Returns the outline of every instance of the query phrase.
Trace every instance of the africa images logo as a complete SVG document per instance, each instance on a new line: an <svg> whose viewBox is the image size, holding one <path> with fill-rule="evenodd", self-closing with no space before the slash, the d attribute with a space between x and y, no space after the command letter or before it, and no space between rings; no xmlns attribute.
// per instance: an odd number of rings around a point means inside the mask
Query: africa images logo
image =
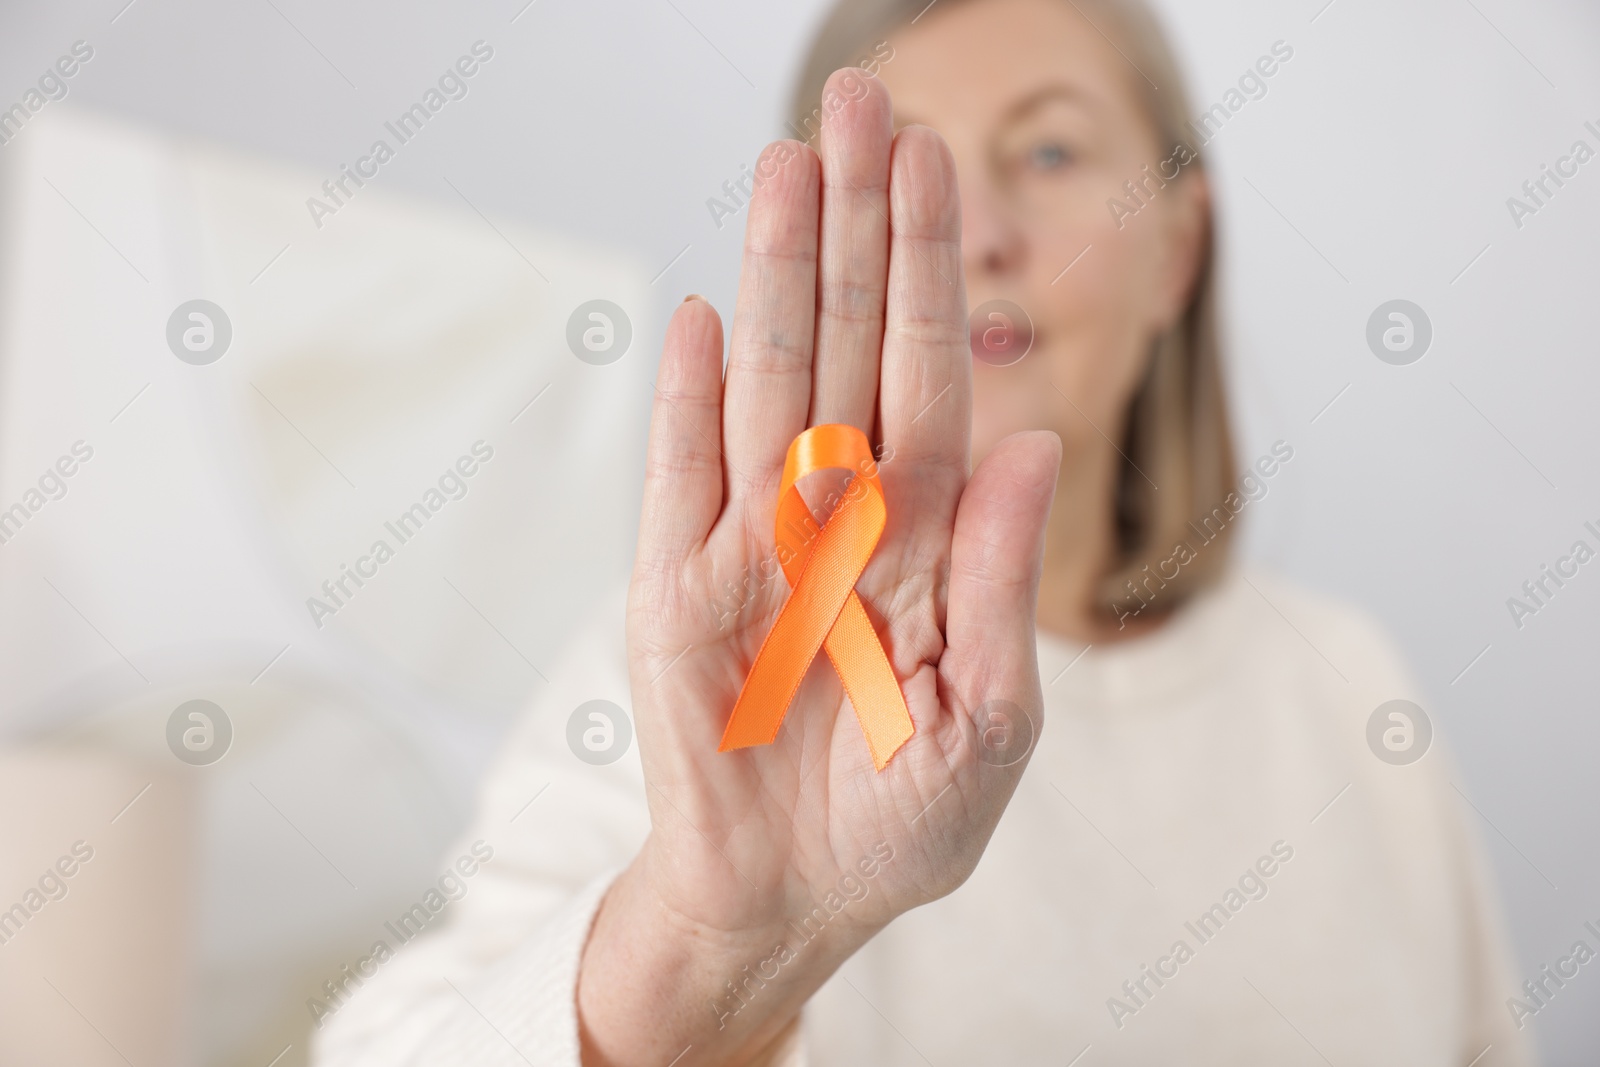
<svg viewBox="0 0 1600 1067"><path fill-rule="evenodd" d="M469 881L494 857L494 849L481 839L472 843L467 854L461 856L405 911L395 919L384 923L384 928L394 939L392 945L388 936L377 938L367 953L353 963L342 965L338 974L322 983L321 996L310 996L305 1004L319 1030L325 1019L336 1012L365 980L375 977L380 967L394 958L399 948L414 939L436 920L451 904L462 899L469 891Z"/></svg>

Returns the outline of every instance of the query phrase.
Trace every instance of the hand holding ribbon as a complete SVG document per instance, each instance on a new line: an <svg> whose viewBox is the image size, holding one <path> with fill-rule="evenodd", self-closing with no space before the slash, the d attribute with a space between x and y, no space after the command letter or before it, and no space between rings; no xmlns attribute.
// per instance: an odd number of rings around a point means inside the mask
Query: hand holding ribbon
<svg viewBox="0 0 1600 1067"><path fill-rule="evenodd" d="M669 1062L693 1045L682 1065L747 1061L851 953L896 916L953 890L972 872L1028 760L998 766L980 759L976 713L987 701L1004 700L1035 713L1042 704L1034 632L1035 601L1061 444L1051 433L1026 431L995 443L972 468L972 367L960 245L961 215L951 154L934 131L913 125L896 132L883 83L852 68L831 80L840 105L821 132L821 157L799 142L773 147L757 163L738 298L725 363L722 321L706 300L688 299L671 317L656 378L637 552L627 611L628 670L650 831L636 858L609 889L585 946L577 1000L583 1031L614 1062ZM846 910L722 1029L705 1023L704 1008L748 962L765 958L806 902L826 899L868 854L880 858L872 893ZM797 482L832 466L857 474L823 525L806 512ZM634 803L621 762L604 790L605 803ZM874 466L866 442L877 437L893 448L893 462ZM581 812L573 811L574 847L585 847Z"/></svg>

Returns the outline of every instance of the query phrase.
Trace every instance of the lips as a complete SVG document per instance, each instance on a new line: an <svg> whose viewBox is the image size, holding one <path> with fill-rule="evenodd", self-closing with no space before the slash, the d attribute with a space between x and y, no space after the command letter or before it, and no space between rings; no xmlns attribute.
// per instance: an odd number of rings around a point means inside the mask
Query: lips
<svg viewBox="0 0 1600 1067"><path fill-rule="evenodd" d="M1008 315L1003 312L991 312L984 321L973 321L969 333L969 342L973 358L991 366L1007 366L1017 362L1030 351L1036 335L1028 318Z"/></svg>

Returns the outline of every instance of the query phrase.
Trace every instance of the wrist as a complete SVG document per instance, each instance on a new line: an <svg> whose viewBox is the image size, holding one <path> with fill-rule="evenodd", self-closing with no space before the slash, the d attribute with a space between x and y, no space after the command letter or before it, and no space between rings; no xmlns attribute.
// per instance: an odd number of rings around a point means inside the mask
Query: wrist
<svg viewBox="0 0 1600 1067"><path fill-rule="evenodd" d="M749 925L710 924L677 908L652 883L648 845L610 888L595 919L580 967L577 1001L586 1064L620 1067L627 1064L676 1062L681 1067L702 1063L737 1064L753 1061L799 1012L814 991L877 929L846 921L820 922L804 909Z"/></svg>

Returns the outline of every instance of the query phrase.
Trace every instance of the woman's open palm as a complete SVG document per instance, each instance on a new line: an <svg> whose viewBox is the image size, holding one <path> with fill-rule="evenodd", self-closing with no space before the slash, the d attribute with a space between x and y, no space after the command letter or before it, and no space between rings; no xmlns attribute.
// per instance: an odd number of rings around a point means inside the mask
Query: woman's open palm
<svg viewBox="0 0 1600 1067"><path fill-rule="evenodd" d="M1049 432L1019 433L1001 443L970 476L970 353L960 244L961 218L953 161L940 136L924 127L893 130L888 92L877 80L853 70L834 75L826 94L820 155L794 141L771 145L757 168L726 374L721 321L706 301L686 300L669 325L656 388L638 554L629 600L628 645L633 700L653 828L642 857L653 891L675 912L710 929L774 928L807 912L865 857L876 855L875 892L851 908L851 921L870 929L953 890L972 872L1020 776L1042 703L1035 648L1034 617L1045 524L1055 484L1060 444ZM791 590L776 565L773 523L786 451L801 430L831 422L857 426L879 445L888 524L856 587L901 684L916 731L880 774L829 658L818 654L772 745L718 753L718 742L755 656ZM1020 760L980 758L984 730L1017 731L1002 749ZM980 707L1011 707L1012 721L974 721Z"/></svg>

